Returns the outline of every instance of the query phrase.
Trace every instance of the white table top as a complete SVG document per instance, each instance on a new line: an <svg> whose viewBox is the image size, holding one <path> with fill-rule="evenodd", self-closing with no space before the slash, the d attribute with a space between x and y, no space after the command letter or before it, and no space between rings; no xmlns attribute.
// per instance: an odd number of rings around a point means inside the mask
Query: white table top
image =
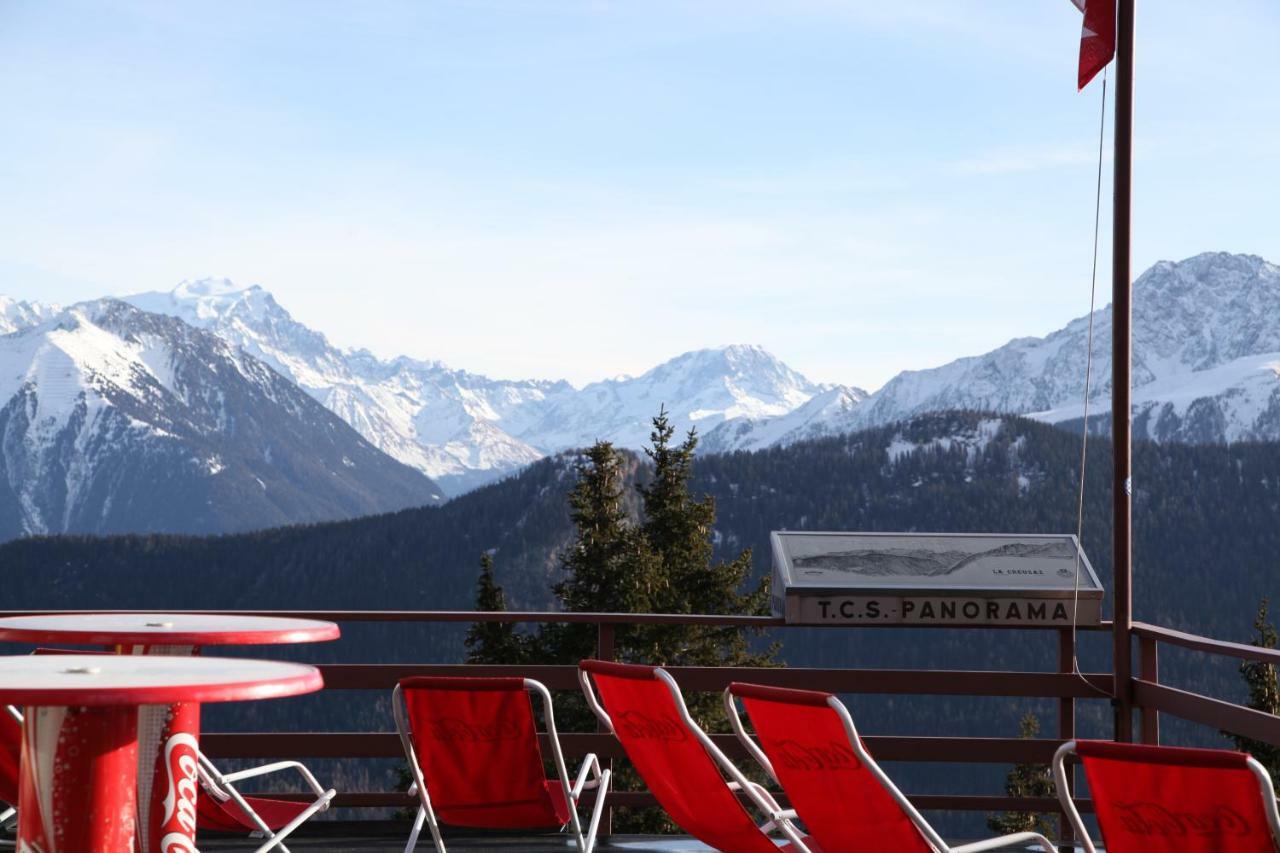
<svg viewBox="0 0 1280 853"><path fill-rule="evenodd" d="M11 704L57 706L166 704L177 702L211 702L276 698L313 692L324 687L322 678L317 668L298 664L248 659L127 655L0 656L0 702Z"/></svg>
<svg viewBox="0 0 1280 853"><path fill-rule="evenodd" d="M196 646L306 643L336 639L341 635L338 626L332 622L303 619L226 614L152 613L76 613L23 616L0 619L0 641L28 643L65 643L89 645L186 645Z"/></svg>

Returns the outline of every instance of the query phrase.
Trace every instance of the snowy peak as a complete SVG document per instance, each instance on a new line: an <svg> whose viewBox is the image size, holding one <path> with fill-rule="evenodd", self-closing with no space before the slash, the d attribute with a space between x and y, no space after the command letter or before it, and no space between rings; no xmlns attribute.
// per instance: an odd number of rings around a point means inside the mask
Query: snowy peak
<svg viewBox="0 0 1280 853"><path fill-rule="evenodd" d="M172 317L147 313L114 298L76 304L39 323L0 338L0 538L27 533L169 531L214 532L366 514L437 501L440 493L428 478L388 458L278 373L217 337Z"/></svg>
<svg viewBox="0 0 1280 853"><path fill-rule="evenodd" d="M558 395L536 410L538 417L526 422L516 435L548 453L587 445L603 439L625 448L641 448L649 443L652 417L664 407L678 433L694 427L705 435L725 423L739 419L762 420L786 414L826 389L791 369L760 347L738 345L686 352L634 378L611 379L589 384L576 393Z"/></svg>
<svg viewBox="0 0 1280 853"><path fill-rule="evenodd" d="M498 380L451 368L440 362L399 357L384 361L366 350L339 351L323 335L299 323L264 290L215 278L184 282L171 292L138 294L127 301L145 310L167 314L212 332L286 376L392 457L422 471L454 494L512 472L549 453L590 444L600 437L634 449L648 443L651 417L664 405L681 431L695 425L704 433L727 421L746 419L757 421L787 414L828 388L808 381L759 346L733 345L684 353L639 376L605 380L578 390L565 381Z"/></svg>
<svg viewBox="0 0 1280 853"><path fill-rule="evenodd" d="M45 321L58 313L61 309L55 305L47 305L37 302L17 300L0 295L0 335L6 335Z"/></svg>
<svg viewBox="0 0 1280 853"><path fill-rule="evenodd" d="M1270 440L1280 438L1280 386L1270 365L1280 362L1280 268L1255 256L1208 252L1179 262L1161 261L1134 281L1133 313L1135 435L1163 440L1203 441ZM960 409L1029 414L1055 424L1082 417L1089 317L1082 317L1044 338L1019 338L983 356L964 358L931 370L903 372L866 400L852 420L855 427L879 426L927 412ZM1107 412L1110 400L1112 314L1109 306L1095 313L1090 407L1095 414Z"/></svg>
<svg viewBox="0 0 1280 853"><path fill-rule="evenodd" d="M242 287L225 279L205 279L183 283L168 293L143 293L127 299L142 309L168 314L215 333L242 351L270 365L348 423L369 441L397 460L423 472L453 493L503 475L541 457L540 451L508 433L498 421L516 408L571 389L566 383L498 381L451 369L440 363L402 357L383 361L366 350L342 351L332 345L324 335L296 321L268 292L257 286Z"/></svg>
<svg viewBox="0 0 1280 853"><path fill-rule="evenodd" d="M738 450L753 451L776 446L786 446L801 441L847 432L858 407L867 396L867 392L857 387L836 385L814 395L798 407L784 414L769 418L742 418L726 421L707 435L705 445L709 451L722 452Z"/></svg>
<svg viewBox="0 0 1280 853"><path fill-rule="evenodd" d="M750 345L731 345L717 348L692 351L672 359L650 370L637 379L614 380L614 384L620 386L636 385L650 389L652 393L667 393L675 401L722 393L722 400L730 406L714 408L714 412L726 418L784 413L801 404L823 389L786 365L761 347Z"/></svg>

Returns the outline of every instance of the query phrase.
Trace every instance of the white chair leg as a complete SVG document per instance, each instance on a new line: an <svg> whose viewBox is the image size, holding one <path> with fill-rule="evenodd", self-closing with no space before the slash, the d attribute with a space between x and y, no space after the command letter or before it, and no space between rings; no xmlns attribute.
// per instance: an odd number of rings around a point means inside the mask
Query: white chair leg
<svg viewBox="0 0 1280 853"><path fill-rule="evenodd" d="M428 816L426 809L420 806L416 814L409 838L405 848L405 853L413 853L422 829L427 820ZM446 853L443 842L435 825L431 827L434 842L439 853Z"/></svg>
<svg viewBox="0 0 1280 853"><path fill-rule="evenodd" d="M592 853L596 842L598 829L605 806L610 786L612 770L606 769L602 772L584 845L583 853Z"/></svg>

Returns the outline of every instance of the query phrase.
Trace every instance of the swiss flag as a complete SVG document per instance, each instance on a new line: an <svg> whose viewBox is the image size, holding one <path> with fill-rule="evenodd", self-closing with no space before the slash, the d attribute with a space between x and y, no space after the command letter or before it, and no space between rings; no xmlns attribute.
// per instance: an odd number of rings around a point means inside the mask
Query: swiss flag
<svg viewBox="0 0 1280 853"><path fill-rule="evenodd" d="M1078 83L1079 89L1083 89L1114 57L1116 48L1116 0L1070 0L1084 15L1079 58Z"/></svg>

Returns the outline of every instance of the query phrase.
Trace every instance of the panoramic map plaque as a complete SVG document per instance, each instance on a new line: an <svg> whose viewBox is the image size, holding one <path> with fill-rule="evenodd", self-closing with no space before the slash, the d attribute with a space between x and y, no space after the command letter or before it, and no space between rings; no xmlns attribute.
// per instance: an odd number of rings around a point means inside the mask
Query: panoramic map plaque
<svg viewBox="0 0 1280 853"><path fill-rule="evenodd" d="M1099 624L1103 588L1074 535L985 534L914 534L774 531L771 535L773 555L773 610L790 624L943 625L1019 625L1060 626Z"/></svg>

